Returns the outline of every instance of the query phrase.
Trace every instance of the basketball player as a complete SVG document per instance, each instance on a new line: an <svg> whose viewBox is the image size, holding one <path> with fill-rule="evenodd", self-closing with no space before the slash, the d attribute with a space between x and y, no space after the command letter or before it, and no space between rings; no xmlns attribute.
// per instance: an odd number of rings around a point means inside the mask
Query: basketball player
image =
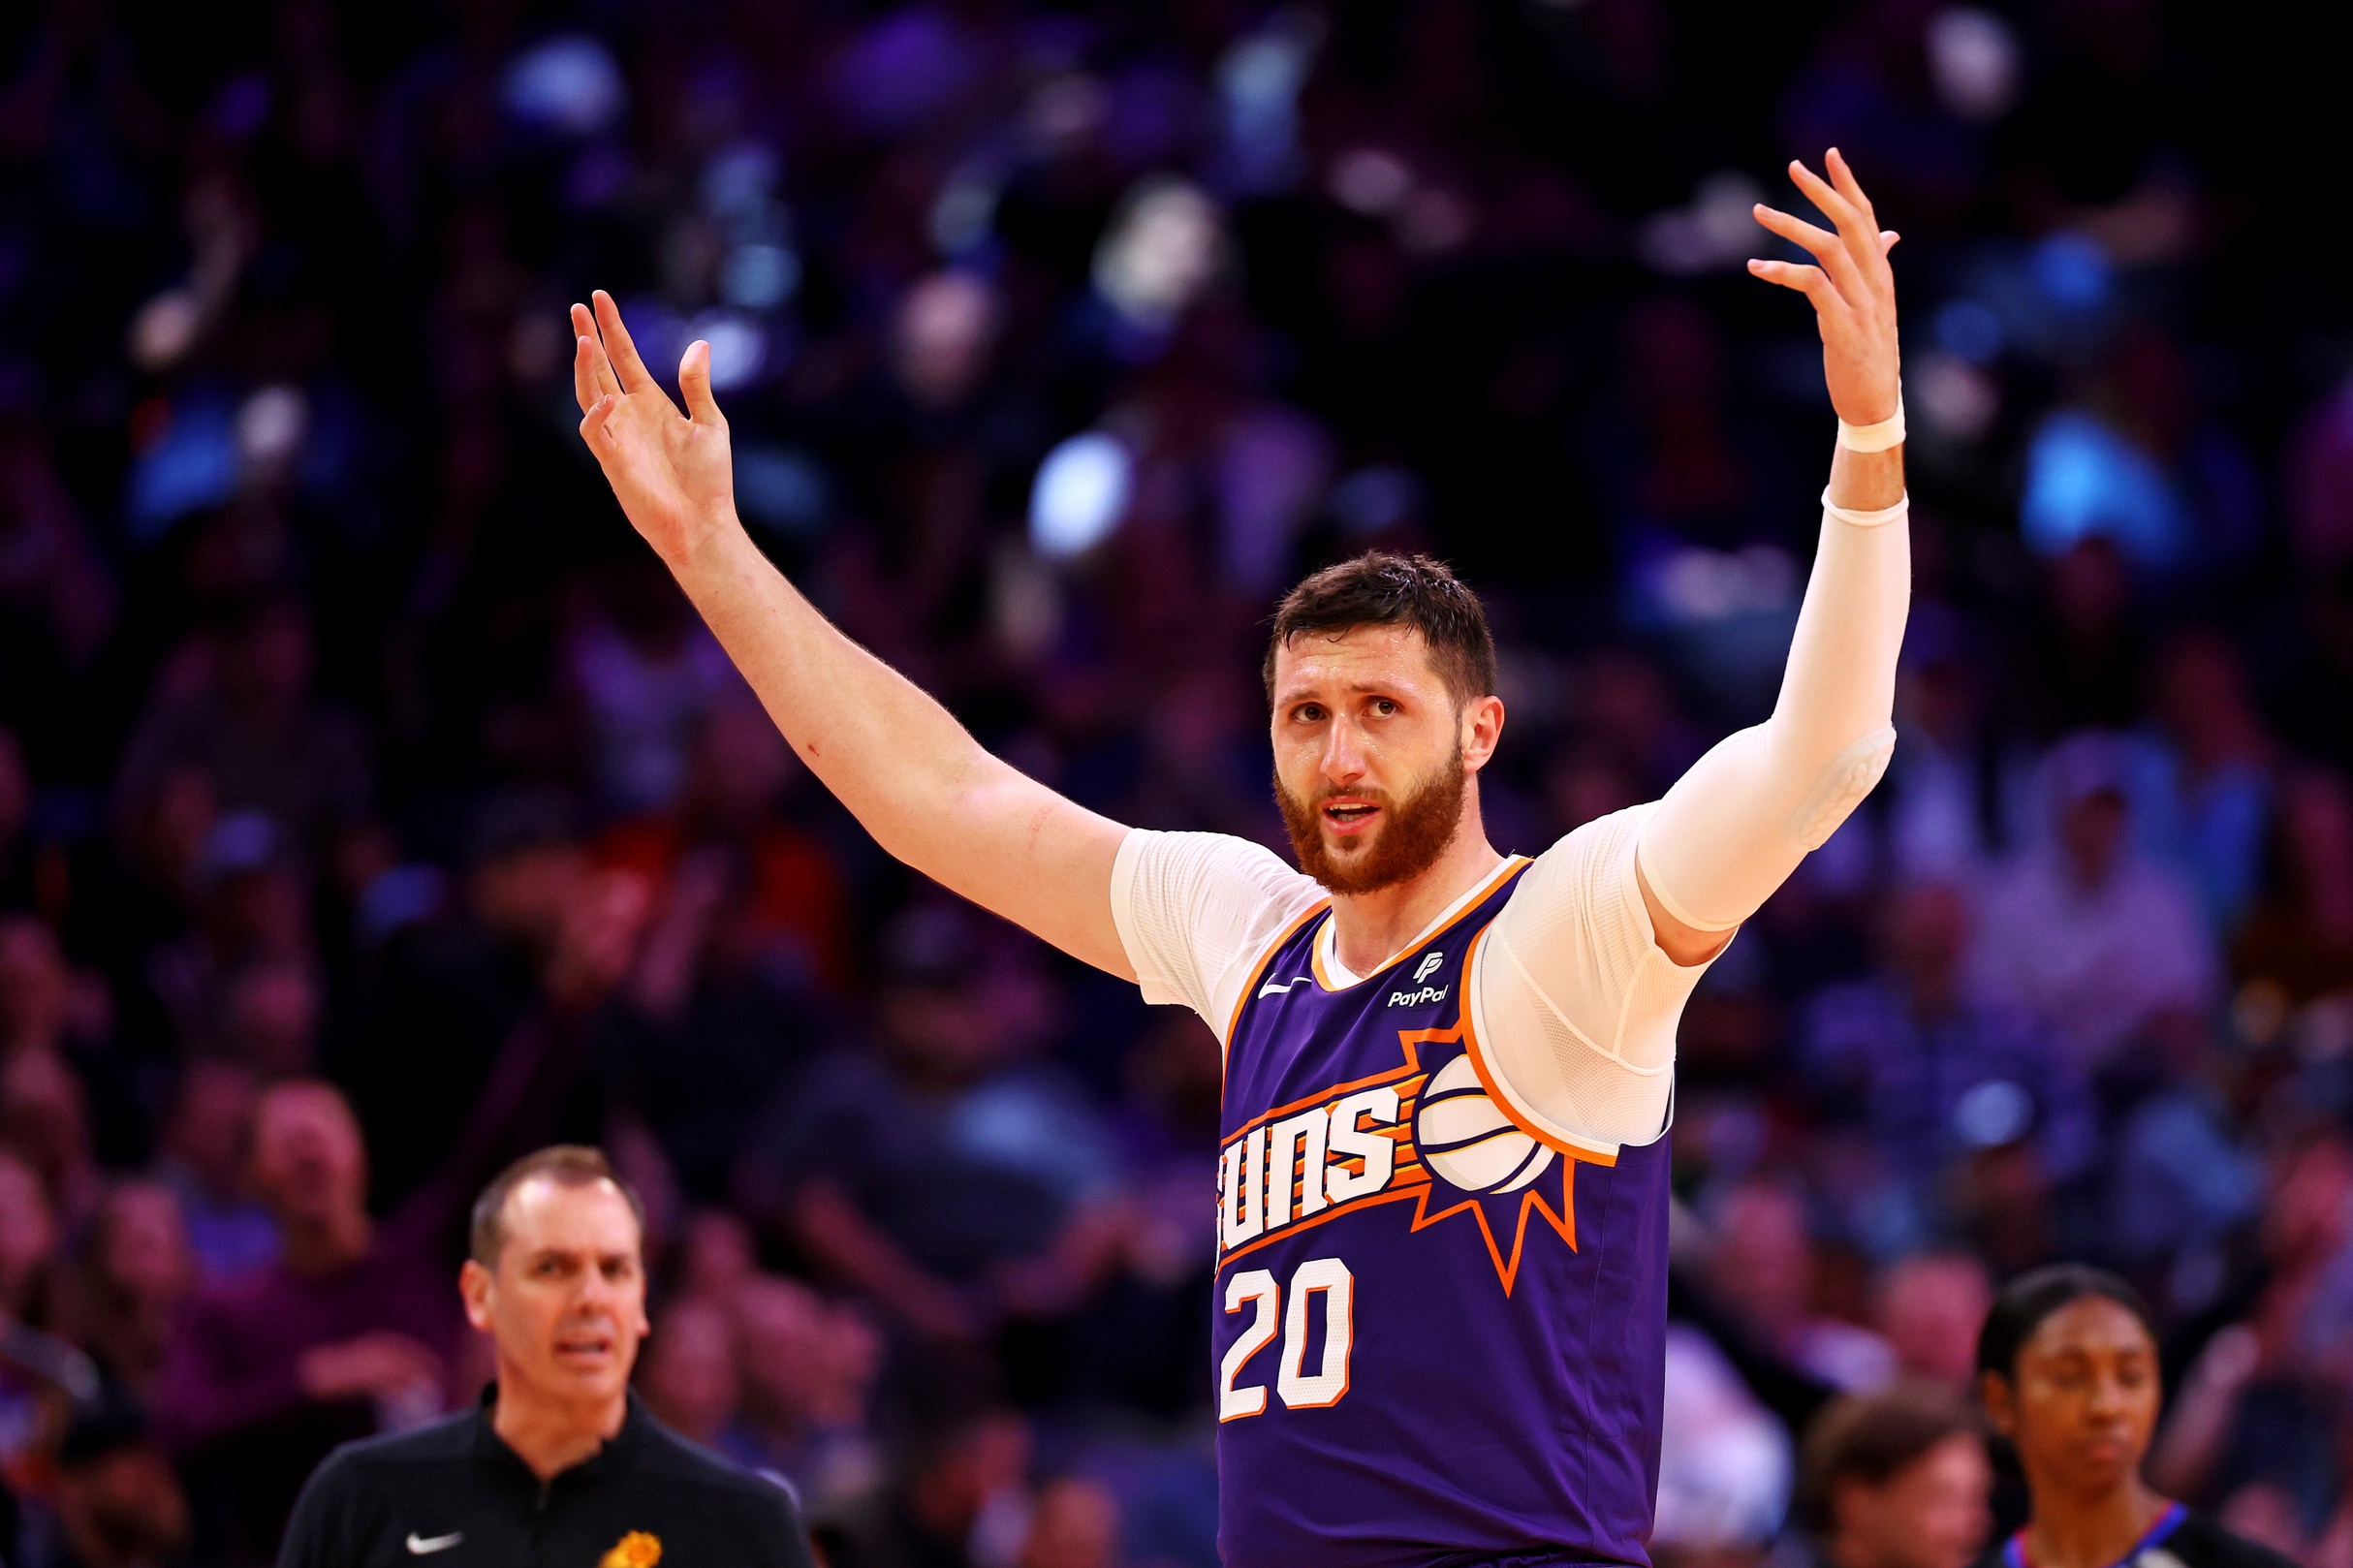
<svg viewBox="0 0 2353 1568"><path fill-rule="evenodd" d="M1660 1439L1673 1035L1685 997L1732 934L1880 778L1893 746L1892 689L1909 595L1897 325L1887 235L1835 149L1822 177L1794 163L1790 174L1832 230L1759 205L1759 222L1812 254L1815 265L1752 261L1750 271L1812 300L1839 427L1816 560L1774 713L1717 745L1659 800L1586 824L1532 861L1498 855L1484 831L1478 782L1505 722L1482 607L1441 565L1372 555L1318 572L1283 601L1265 662L1277 792L1301 870L1254 844L1216 835L1131 831L1068 801L983 750L943 708L831 627L750 543L733 507L728 427L710 393L707 346L689 346L679 369L683 417L653 381L608 295L573 311L582 434L635 526L668 564L800 755L889 852L960 894L1210 1022L1226 1049L1215 1338L1222 1553L1235 1566L1646 1562Z"/></svg>

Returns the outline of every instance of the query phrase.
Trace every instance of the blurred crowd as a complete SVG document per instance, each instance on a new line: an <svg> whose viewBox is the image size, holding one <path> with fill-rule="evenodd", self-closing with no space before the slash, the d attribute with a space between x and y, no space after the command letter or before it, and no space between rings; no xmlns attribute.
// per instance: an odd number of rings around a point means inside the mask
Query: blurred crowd
<svg viewBox="0 0 2353 1568"><path fill-rule="evenodd" d="M1710 740L1770 705L1802 587L1833 426L1807 312L1741 274L1788 157L1842 146L1900 241L1917 583L1890 779L1713 966L1682 1028L1661 1559L1745 1568L1794 1549L1799 1441L1827 1400L1906 1376L1963 1390L1990 1283L2058 1257L2113 1266L2157 1303L2172 1393L2156 1482L2316 1568L2353 1560L2353 301L2321 217L2353 151L2335 10L2099 0L1360 0L451 1L29 0L0 13L0 1560L95 1568L267 1561L295 1488L332 1442L462 1405L485 1375L450 1287L466 1198L507 1157L560 1137L601 1142L649 1198L657 1302L641 1392L666 1421L798 1488L839 1567L1103 1568L1214 1562L1207 1347L1218 1051L1209 1032L909 879L811 783L610 499L573 430L565 303L609 287L657 364L706 337L755 537L838 620L1025 769L1120 821L1279 840L1255 669L1271 600L1304 568L1369 546L1434 550L1483 589L1501 640L1508 735L1482 789L1499 848L1522 851L1662 790Z"/></svg>

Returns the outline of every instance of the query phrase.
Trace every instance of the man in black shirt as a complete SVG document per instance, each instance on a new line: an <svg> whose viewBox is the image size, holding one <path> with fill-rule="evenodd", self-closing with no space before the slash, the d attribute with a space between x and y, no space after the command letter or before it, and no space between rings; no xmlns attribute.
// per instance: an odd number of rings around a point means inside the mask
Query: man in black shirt
<svg viewBox="0 0 2353 1568"><path fill-rule="evenodd" d="M498 1379L479 1409L407 1434L346 1445L324 1463L303 1491L280 1552L280 1568L390 1568L434 1557L433 1568L485 1564L560 1568L698 1568L701 1564L806 1568L811 1560L796 1504L784 1489L691 1444L661 1426L628 1392L629 1371L647 1330L640 1204L595 1149L561 1146L527 1156L493 1180L477 1203L460 1287L473 1327L492 1336Z"/></svg>

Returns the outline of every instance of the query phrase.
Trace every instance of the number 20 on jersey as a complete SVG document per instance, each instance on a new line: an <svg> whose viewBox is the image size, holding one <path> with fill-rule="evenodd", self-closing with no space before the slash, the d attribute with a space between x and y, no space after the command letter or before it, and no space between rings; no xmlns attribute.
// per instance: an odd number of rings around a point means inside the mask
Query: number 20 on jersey
<svg viewBox="0 0 2353 1568"><path fill-rule="evenodd" d="M1288 1409L1330 1408L1347 1395L1353 1336L1353 1277L1341 1259L1326 1257L1308 1260L1295 1269L1287 1289L1268 1270L1239 1270L1229 1277L1224 1290L1224 1311L1233 1316L1254 1307L1254 1317L1221 1359L1218 1418L1222 1422L1260 1415L1268 1408L1268 1390L1263 1383L1245 1385L1239 1383L1253 1358L1275 1337L1279 1325L1283 1340L1274 1390ZM1317 1370L1308 1372L1305 1364L1319 1298L1323 1333Z"/></svg>

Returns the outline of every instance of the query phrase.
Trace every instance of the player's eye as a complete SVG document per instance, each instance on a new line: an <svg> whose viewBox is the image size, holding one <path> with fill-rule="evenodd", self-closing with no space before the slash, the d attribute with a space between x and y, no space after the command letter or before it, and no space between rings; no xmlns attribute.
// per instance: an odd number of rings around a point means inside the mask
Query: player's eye
<svg viewBox="0 0 2353 1568"><path fill-rule="evenodd" d="M1375 698L1371 704L1374 713L1385 716L1393 715L1399 710L1394 700L1383 698Z"/></svg>
<svg viewBox="0 0 2353 1568"><path fill-rule="evenodd" d="M1295 711L1295 716L1299 721L1308 723L1319 723L1325 718L1325 712L1319 705L1308 704L1300 706Z"/></svg>

